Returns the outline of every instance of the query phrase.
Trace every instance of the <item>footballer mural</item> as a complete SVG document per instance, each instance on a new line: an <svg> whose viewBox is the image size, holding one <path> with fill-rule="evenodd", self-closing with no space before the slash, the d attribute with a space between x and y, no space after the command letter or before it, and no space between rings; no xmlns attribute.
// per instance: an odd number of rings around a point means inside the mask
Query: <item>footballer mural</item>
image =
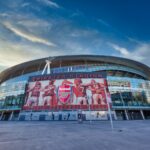
<svg viewBox="0 0 150 150"><path fill-rule="evenodd" d="M110 96L107 85L107 82L105 78L81 78L77 77L79 78L65 79L54 79L46 80L32 81L28 83L28 87L26 91L26 101L25 106L31 107L34 106L55 106L74 105L78 106L85 105L83 106L96 105L107 105L106 96L108 101L110 101Z"/></svg>

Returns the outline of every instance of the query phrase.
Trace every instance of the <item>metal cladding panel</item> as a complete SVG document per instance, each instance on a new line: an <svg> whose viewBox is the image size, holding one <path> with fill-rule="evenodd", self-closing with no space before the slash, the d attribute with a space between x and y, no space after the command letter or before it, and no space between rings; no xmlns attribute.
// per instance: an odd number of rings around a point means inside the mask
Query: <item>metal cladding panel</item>
<svg viewBox="0 0 150 150"><path fill-rule="evenodd" d="M107 74L105 71L100 71L102 72L85 72L87 73L82 72L78 72L64 73L55 74L45 75L41 75L33 76L29 77L29 80L27 80L31 82L40 81L46 80L57 79L65 79L80 78L105 78L106 80Z"/></svg>
<svg viewBox="0 0 150 150"><path fill-rule="evenodd" d="M150 79L150 68L147 66L139 62L128 59L123 58L119 57L108 56L86 55L66 55L68 56L63 56L49 57L35 60L26 62L9 68L0 73L0 83L1 83L7 80L18 76L36 71L41 70L43 69L45 64L45 60L48 59L51 61L52 61L51 68L59 67L61 64L61 68L63 66L80 65L94 63L110 63L126 66L132 68L133 68L142 72L147 76L147 79Z"/></svg>

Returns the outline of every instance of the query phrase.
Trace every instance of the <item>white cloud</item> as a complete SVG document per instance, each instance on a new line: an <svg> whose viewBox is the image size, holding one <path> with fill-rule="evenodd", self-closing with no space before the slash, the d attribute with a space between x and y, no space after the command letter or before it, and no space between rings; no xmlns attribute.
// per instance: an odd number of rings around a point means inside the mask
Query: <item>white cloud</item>
<svg viewBox="0 0 150 150"><path fill-rule="evenodd" d="M58 8L60 8L60 6L56 3L50 0L37 0L43 3L48 6Z"/></svg>
<svg viewBox="0 0 150 150"><path fill-rule="evenodd" d="M93 37L98 35L98 31L96 30L80 29L72 29L72 30L68 32L70 32L70 36L73 37L83 37L88 38Z"/></svg>
<svg viewBox="0 0 150 150"><path fill-rule="evenodd" d="M8 17L10 15L7 13L0 13L0 16L3 17Z"/></svg>
<svg viewBox="0 0 150 150"><path fill-rule="evenodd" d="M1 69L1 68L5 68L10 67L17 64L31 60L36 59L42 58L50 56L63 55L64 53L64 51L55 51L57 50L42 47L31 45L24 43L13 43L6 41L0 41L0 71Z"/></svg>
<svg viewBox="0 0 150 150"><path fill-rule="evenodd" d="M30 5L30 3L26 2L27 3L23 3L21 6L21 7L25 7Z"/></svg>
<svg viewBox="0 0 150 150"><path fill-rule="evenodd" d="M35 36L31 34L30 34L18 29L11 24L7 22L3 23L5 27L17 35L27 40L32 42L44 44L48 46L55 46L55 44L47 40L40 37Z"/></svg>
<svg viewBox="0 0 150 150"><path fill-rule="evenodd" d="M97 21L102 24L108 27L110 27L110 25L105 21L99 18Z"/></svg>
<svg viewBox="0 0 150 150"><path fill-rule="evenodd" d="M109 43L110 46L114 49L122 54L122 55L127 56L131 53L125 48L124 48L112 43Z"/></svg>
<svg viewBox="0 0 150 150"><path fill-rule="evenodd" d="M36 17L36 19L32 18L32 20L29 18L25 18L27 19L22 19L16 23L20 25L21 25L27 28L36 28L34 27L40 28L44 28L49 27L49 28L53 25L51 23L41 19L37 19Z"/></svg>
<svg viewBox="0 0 150 150"><path fill-rule="evenodd" d="M68 55L74 55L77 54L75 55L86 54L92 54L92 52L90 48L77 42L72 41L69 41L64 43L65 45L64 44L65 50L65 54Z"/></svg>
<svg viewBox="0 0 150 150"><path fill-rule="evenodd" d="M127 38L130 42L138 44L142 44L142 42L138 40L131 37L127 37Z"/></svg>
<svg viewBox="0 0 150 150"><path fill-rule="evenodd" d="M130 49L125 48L113 43L108 43L110 47L111 46L115 51L118 51L119 53L119 56L131 59L135 59L134 60L142 62L150 66L150 58L149 60L150 52L150 43L144 43L140 42L140 44L138 41L138 45L132 50L128 50ZM115 53L115 55L118 55L118 54Z"/></svg>
<svg viewBox="0 0 150 150"><path fill-rule="evenodd" d="M22 42L18 43L14 43L6 41L1 41L0 39L0 70L10 67L14 65L21 64L19 63L25 62L31 60L42 58L50 56L70 55L75 54L92 54L92 52L88 47L84 47L84 46L78 43L71 41L66 42L64 47L62 48L57 48L50 49L46 47L41 46L41 47L36 46L27 44L27 43Z"/></svg>

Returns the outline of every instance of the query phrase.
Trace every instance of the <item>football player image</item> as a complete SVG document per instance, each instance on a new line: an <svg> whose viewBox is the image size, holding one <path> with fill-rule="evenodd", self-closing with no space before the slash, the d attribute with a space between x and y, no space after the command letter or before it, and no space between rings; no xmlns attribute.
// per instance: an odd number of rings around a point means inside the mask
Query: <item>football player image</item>
<svg viewBox="0 0 150 150"><path fill-rule="evenodd" d="M80 104L81 106L81 104L86 105L88 104L88 101L86 93L86 89L88 86L88 84L83 84L81 79L79 78L78 78L74 80L74 85L73 90L76 96L76 104Z"/></svg>
<svg viewBox="0 0 150 150"><path fill-rule="evenodd" d="M26 88L26 94L25 103L27 106L27 102L30 94L29 90L30 92L30 88L29 83Z"/></svg>
<svg viewBox="0 0 150 150"><path fill-rule="evenodd" d="M30 89L29 86L26 92L28 93L28 97L27 104L25 105L30 106L37 106L38 104L40 94L41 88L41 82L37 81L34 86L34 87Z"/></svg>
<svg viewBox="0 0 150 150"><path fill-rule="evenodd" d="M89 86L90 91L91 89L92 94L93 104L98 104L105 105L106 103L105 102L105 98L103 94L103 90L104 92L103 88L100 83L97 83L93 78L91 81L91 86Z"/></svg>
<svg viewBox="0 0 150 150"><path fill-rule="evenodd" d="M41 90L45 93L42 95L43 101L43 105L45 106L49 106L53 104L53 101L57 100L56 99L56 94L55 89L56 91L56 86L54 84L55 80L50 80L48 85L43 88L45 89Z"/></svg>

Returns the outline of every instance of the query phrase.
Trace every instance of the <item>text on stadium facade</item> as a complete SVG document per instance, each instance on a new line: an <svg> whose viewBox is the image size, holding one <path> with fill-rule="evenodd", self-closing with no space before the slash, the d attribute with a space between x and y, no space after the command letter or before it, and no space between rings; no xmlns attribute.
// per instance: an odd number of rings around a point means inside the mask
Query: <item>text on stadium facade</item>
<svg viewBox="0 0 150 150"><path fill-rule="evenodd" d="M43 75L35 76L31 76L29 79L30 82L41 81L45 80L58 79L66 79L81 78L106 78L106 72L104 71L100 71L102 72L96 72L92 73L94 72L90 73L92 72L80 73L67 73L57 74Z"/></svg>

